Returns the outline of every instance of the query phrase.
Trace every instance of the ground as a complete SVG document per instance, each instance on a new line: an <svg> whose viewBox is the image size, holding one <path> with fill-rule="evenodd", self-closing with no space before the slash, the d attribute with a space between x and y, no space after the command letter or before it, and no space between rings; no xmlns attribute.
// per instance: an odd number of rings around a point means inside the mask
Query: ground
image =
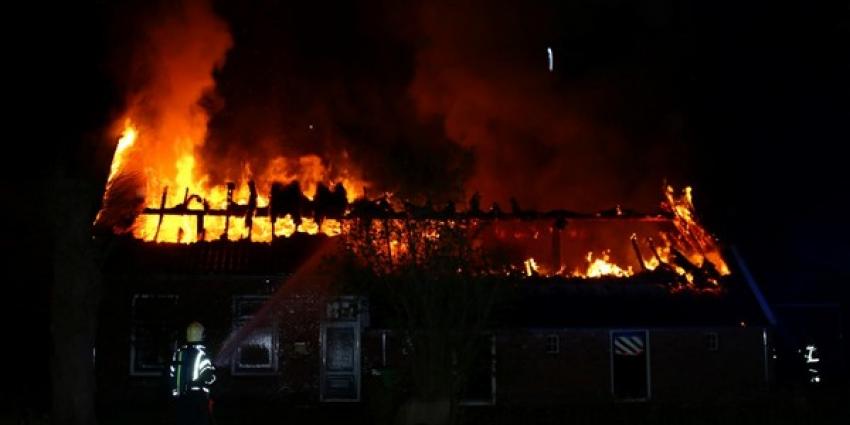
<svg viewBox="0 0 850 425"><path fill-rule="evenodd" d="M575 424L683 425L721 424L725 425L746 424L782 425L799 424L813 425L846 423L850 416L850 398L845 390L805 394L778 394L769 399L740 403L713 406L652 403L632 403L587 405L564 405L550 408L508 407L503 404L493 407L474 407L465 411L462 423L488 425L513 424ZM341 424L354 425L375 423L364 404L332 404L295 406L272 403L219 402L216 406L216 425L241 425L270 423L287 424ZM171 423L165 409L148 406L102 406L100 425L151 425Z"/></svg>

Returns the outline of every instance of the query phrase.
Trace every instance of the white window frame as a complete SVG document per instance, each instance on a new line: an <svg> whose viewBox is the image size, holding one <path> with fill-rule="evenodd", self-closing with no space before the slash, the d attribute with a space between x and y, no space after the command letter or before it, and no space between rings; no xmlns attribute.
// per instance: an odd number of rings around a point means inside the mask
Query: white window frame
<svg viewBox="0 0 850 425"><path fill-rule="evenodd" d="M272 320L269 324L258 328L254 332L267 330L271 333L270 364L266 365L241 365L239 362L242 346L237 346L230 362L232 376L263 376L274 375L279 372L279 328L276 320ZM254 314L238 315L238 308L241 302L248 301L258 301L262 303L268 301L269 297L261 295L235 295L232 299L232 328L235 333L240 327L251 321L254 316Z"/></svg>

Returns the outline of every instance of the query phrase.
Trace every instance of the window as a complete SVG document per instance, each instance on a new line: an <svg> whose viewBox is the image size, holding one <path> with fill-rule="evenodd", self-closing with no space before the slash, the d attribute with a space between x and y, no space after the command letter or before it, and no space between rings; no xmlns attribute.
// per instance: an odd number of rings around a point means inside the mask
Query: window
<svg viewBox="0 0 850 425"><path fill-rule="evenodd" d="M719 337L718 333L714 332L709 332L705 334L706 347L708 351L718 351L719 347Z"/></svg>
<svg viewBox="0 0 850 425"><path fill-rule="evenodd" d="M137 294L132 297L131 308L130 354L130 374L134 376L157 376L161 375L170 361L172 353L175 348L179 337L176 327L173 322L177 316L178 295L163 295Z"/></svg>
<svg viewBox="0 0 850 425"><path fill-rule="evenodd" d="M369 327L369 307L367 297L341 296L329 301L326 306L325 320L336 322L353 321L359 321L365 327Z"/></svg>
<svg viewBox="0 0 850 425"><path fill-rule="evenodd" d="M267 297L257 296L239 296L234 298L233 305L233 328L235 333L244 326L251 326L252 328L249 334L240 341L231 364L233 375L252 375L271 374L278 371L278 330L275 322L256 324L251 322L257 312L267 300Z"/></svg>
<svg viewBox="0 0 850 425"><path fill-rule="evenodd" d="M545 347L546 353L551 354L555 354L559 353L559 335L546 335Z"/></svg>

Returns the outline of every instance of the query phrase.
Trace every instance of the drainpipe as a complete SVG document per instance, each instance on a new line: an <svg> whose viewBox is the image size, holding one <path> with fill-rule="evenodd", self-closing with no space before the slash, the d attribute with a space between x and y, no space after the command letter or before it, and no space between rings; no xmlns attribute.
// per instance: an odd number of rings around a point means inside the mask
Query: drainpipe
<svg viewBox="0 0 850 425"><path fill-rule="evenodd" d="M765 297L736 247L732 246L731 251L746 281L757 301L765 317L771 326L776 326L777 322L776 318ZM769 359L767 335L767 328L762 328L763 355L764 379L766 384L769 383Z"/></svg>
<svg viewBox="0 0 850 425"><path fill-rule="evenodd" d="M767 328L762 328L763 350L763 354L764 376L764 380L765 384L769 384L769 366L768 341Z"/></svg>

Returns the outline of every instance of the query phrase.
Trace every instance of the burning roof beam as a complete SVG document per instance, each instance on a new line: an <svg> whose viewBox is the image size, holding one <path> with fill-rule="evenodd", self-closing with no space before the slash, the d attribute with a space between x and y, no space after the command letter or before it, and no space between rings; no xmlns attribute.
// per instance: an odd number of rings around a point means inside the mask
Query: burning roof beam
<svg viewBox="0 0 850 425"><path fill-rule="evenodd" d="M542 211L513 209L509 212L502 212L497 203L488 211L472 208L466 211L455 211L451 203L446 209L436 209L429 203L419 207L406 202L403 209L394 208L386 197L377 200L359 199L351 203L343 202L342 208L329 208L325 199L302 199L292 203L292 199L280 199L285 195L272 192L270 205L257 206L255 197L246 204L235 203L230 196L225 209L211 209L206 206L202 209L193 209L188 206L194 200L202 200L197 194L185 197L186 201L176 206L166 207L162 202L159 208L145 207L141 213L146 215L199 216L269 216L273 211L278 215L308 215L321 212L321 217L341 220L358 218L359 219L434 219L438 220L457 219L501 220L534 220L551 219L561 223L565 220L624 220L654 222L666 222L674 219L673 214L661 211L649 214L630 211L624 212L618 208L591 213L583 213L566 210L556 210ZM279 208L272 208L278 204L284 204ZM163 192L163 201L168 192ZM232 190L228 183L228 193Z"/></svg>

